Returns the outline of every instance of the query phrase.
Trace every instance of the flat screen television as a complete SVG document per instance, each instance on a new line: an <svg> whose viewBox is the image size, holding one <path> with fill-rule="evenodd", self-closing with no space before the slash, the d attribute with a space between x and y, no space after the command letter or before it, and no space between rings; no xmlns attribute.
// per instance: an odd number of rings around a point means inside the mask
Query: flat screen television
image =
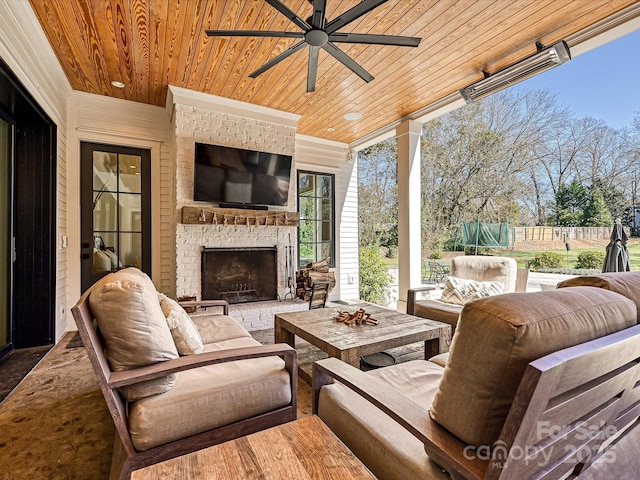
<svg viewBox="0 0 640 480"><path fill-rule="evenodd" d="M223 204L233 206L282 206L287 205L292 162L292 156L200 143L195 143L194 193L194 200Z"/></svg>

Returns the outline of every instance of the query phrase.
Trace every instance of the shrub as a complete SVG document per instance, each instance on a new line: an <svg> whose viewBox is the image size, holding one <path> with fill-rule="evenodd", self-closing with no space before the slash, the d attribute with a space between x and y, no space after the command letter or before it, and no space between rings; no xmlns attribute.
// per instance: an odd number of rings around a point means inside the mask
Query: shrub
<svg viewBox="0 0 640 480"><path fill-rule="evenodd" d="M475 255L482 256L491 255L491 249L487 247L479 247L471 246L467 246L463 249L466 255Z"/></svg>
<svg viewBox="0 0 640 480"><path fill-rule="evenodd" d="M442 251L432 251L428 257L429 259L438 260L443 258L443 254Z"/></svg>
<svg viewBox="0 0 640 480"><path fill-rule="evenodd" d="M387 258L394 259L398 257L398 246L396 245L390 245L386 248L388 248L387 254Z"/></svg>
<svg viewBox="0 0 640 480"><path fill-rule="evenodd" d="M533 258L530 262L530 267L533 269L538 269L561 268L565 260L562 254L554 252L542 252L540 253L536 253Z"/></svg>
<svg viewBox="0 0 640 480"><path fill-rule="evenodd" d="M392 281L392 277L389 273L386 263L378 248L374 247L360 247L359 252L359 277L360 299L373 303L385 306L389 304L389 288Z"/></svg>
<svg viewBox="0 0 640 480"><path fill-rule="evenodd" d="M602 268L604 261L605 255L605 251L586 251L578 254L576 263L575 268L595 269Z"/></svg>

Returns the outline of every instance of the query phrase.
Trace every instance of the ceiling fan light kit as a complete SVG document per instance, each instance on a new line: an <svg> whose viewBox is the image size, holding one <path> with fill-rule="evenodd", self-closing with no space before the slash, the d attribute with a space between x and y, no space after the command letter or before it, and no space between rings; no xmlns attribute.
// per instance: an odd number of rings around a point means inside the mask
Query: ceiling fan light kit
<svg viewBox="0 0 640 480"><path fill-rule="evenodd" d="M561 41L547 48L540 43L536 43L538 51L534 54L517 63L495 73L490 75L485 74L485 78L468 86L459 92L468 104L485 97L493 93L562 64L568 62L571 58L571 54L568 46L565 41Z"/></svg>
<svg viewBox="0 0 640 480"><path fill-rule="evenodd" d="M315 91L319 54L321 48L361 78L367 83L373 81L374 77L344 52L334 44L341 43L417 47L422 39L416 37L370 34L346 33L336 31L356 20L389 0L364 0L355 6L331 21L327 21L325 14L327 0L309 0L313 7L313 13L308 19L304 20L278 0L264 0L268 3L302 30L303 32L243 30L205 30L207 36L246 36L288 38L297 38L301 40L254 71L248 76L255 78L282 61L303 48L309 45L309 52L307 82L307 92Z"/></svg>

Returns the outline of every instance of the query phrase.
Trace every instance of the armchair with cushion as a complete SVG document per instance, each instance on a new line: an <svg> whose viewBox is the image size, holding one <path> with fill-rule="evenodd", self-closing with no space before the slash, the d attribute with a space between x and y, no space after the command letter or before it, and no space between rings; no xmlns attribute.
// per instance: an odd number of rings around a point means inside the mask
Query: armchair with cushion
<svg viewBox="0 0 640 480"><path fill-rule="evenodd" d="M286 345L261 345L240 325L227 315L227 304L223 301L206 301L202 304L223 306L223 314L198 316L191 319L177 303L157 292L150 278L136 268L128 268L105 276L84 293L72 310L80 334L116 428L110 479L127 479L133 470L295 419L297 414L297 362L295 350Z"/></svg>
<svg viewBox="0 0 640 480"><path fill-rule="evenodd" d="M314 411L377 477L385 480L576 478L587 479L640 478L640 385L640 367L637 359L640 348L640 333L635 302L615 292L593 287L571 287L551 291L507 294L479 299L464 306L445 367L426 360L411 361L364 373L331 357L313 364ZM640 289L633 295L640 298Z"/></svg>
<svg viewBox="0 0 640 480"><path fill-rule="evenodd" d="M407 313L418 316L446 323L452 326L454 332L464 304L471 298L477 298L491 294L521 292L526 290L528 270L524 269L518 269L516 260L508 257L488 256L464 256L452 257L449 276L454 278L446 280L443 292L452 291L453 295L446 299L418 299L418 293L435 290L434 286L426 286L409 289L407 299ZM469 285L488 290L484 292L478 290L468 298L460 298L462 295L456 295L454 282L458 281L468 292Z"/></svg>

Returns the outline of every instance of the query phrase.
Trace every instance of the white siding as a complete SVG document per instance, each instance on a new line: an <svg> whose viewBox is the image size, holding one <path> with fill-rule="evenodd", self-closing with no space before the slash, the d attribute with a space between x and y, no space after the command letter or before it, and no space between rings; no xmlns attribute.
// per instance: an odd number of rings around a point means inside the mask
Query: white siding
<svg viewBox="0 0 640 480"><path fill-rule="evenodd" d="M297 170L306 170L323 173L335 174L336 230L336 257L335 261L336 287L330 294L330 300L354 300L359 298L358 272L358 220L357 197L357 171L356 164L351 158L348 145L303 135L296 135L295 163Z"/></svg>
<svg viewBox="0 0 640 480"><path fill-rule="evenodd" d="M171 165L172 159L171 142L169 126L169 115L164 107L154 106L79 92L72 92L69 109L69 124L70 128L68 157L73 175L73 183L77 186L73 190L73 200L70 215L73 219L74 227L69 249L72 259L79 259L80 255L80 211L79 202L80 142L85 141L147 149L151 149L152 191L152 278L158 289L170 295L174 293L175 250L173 216L174 199L171 194L174 181ZM79 279L80 267L79 261L73 261L72 269L78 274L71 290L80 295Z"/></svg>

